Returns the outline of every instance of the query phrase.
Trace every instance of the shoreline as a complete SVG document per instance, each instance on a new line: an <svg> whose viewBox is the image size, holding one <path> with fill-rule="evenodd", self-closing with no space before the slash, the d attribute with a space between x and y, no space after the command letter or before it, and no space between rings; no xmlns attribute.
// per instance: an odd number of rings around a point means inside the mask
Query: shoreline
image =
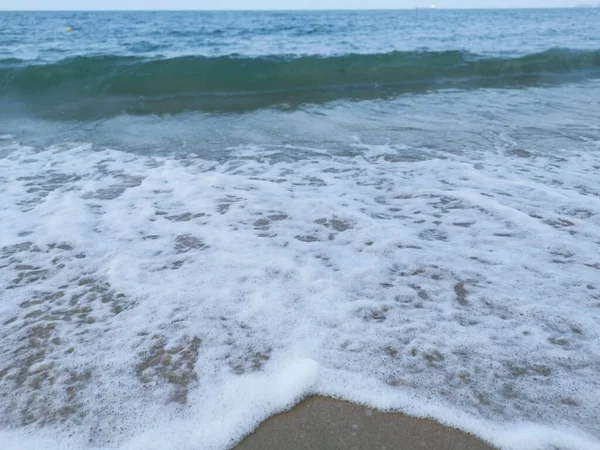
<svg viewBox="0 0 600 450"><path fill-rule="evenodd" d="M474 435L443 425L433 420L417 418L394 412L381 412L365 406L321 396L311 396L298 404L288 411L274 415L265 420L251 433L235 446L233 450L254 450L284 448L289 450L310 449L328 450L333 449L365 449L410 450L418 449L435 450L494 450L492 446Z"/></svg>

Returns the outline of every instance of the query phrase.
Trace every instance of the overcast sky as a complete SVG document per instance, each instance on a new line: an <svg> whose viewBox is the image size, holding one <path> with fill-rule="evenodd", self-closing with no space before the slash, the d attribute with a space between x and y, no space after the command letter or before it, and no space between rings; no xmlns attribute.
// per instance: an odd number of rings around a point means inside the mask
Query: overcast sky
<svg viewBox="0 0 600 450"><path fill-rule="evenodd" d="M142 9L146 10L163 9L300 9L380 9L411 8L433 4L440 8L471 8L550 7L573 6L579 3L586 3L585 0L442 0L222 0L218 1L214 0L0 0L0 10L8 9L76 10L102 9L106 10L121 9Z"/></svg>

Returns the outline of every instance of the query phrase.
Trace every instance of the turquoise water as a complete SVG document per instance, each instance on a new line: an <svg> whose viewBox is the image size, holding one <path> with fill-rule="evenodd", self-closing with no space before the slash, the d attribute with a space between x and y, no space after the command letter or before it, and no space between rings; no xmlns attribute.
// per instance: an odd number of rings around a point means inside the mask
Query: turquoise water
<svg viewBox="0 0 600 450"><path fill-rule="evenodd" d="M600 74L600 38L596 27L600 16L596 10L450 11L417 11L262 13L239 12L223 13L3 13L0 17L0 95L15 109L35 109L37 115L85 119L121 114L153 114L178 113L191 110L240 111L273 106L322 103L338 99L363 99L386 98L404 93L453 88L478 89L483 87L518 88L594 79Z"/></svg>
<svg viewBox="0 0 600 450"><path fill-rule="evenodd" d="M0 12L0 448L5 449L229 449L268 416L288 408L309 394L329 395L375 407L435 418L507 449L600 449L600 311L600 9L554 10L436 10L336 12Z"/></svg>
<svg viewBox="0 0 600 450"><path fill-rule="evenodd" d="M388 53L394 51L465 51L487 56L521 56L554 48L598 50L600 40L597 28L600 11L573 9L543 10L471 10L408 11L268 12L6 12L1 13L2 29L2 59L15 58L27 60L54 61L76 56L97 56L101 55L159 57L244 55L253 56L276 55L337 55L355 53L367 54ZM73 34L65 34L65 27L73 27Z"/></svg>

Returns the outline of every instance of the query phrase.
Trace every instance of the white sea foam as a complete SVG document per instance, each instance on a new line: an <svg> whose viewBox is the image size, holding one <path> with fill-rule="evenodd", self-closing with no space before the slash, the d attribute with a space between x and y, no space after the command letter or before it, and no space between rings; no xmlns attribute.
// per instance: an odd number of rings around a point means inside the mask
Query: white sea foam
<svg viewBox="0 0 600 450"><path fill-rule="evenodd" d="M496 153L401 158L401 147L357 145L348 155L286 147L232 149L227 162L187 155L183 158L139 156L75 143L38 150L6 141L0 152L0 284L5 287L0 300L0 421L14 430L0 432L3 449L55 448L216 449L230 447L269 415L290 407L304 396L319 393L439 420L477 434L503 448L536 449L553 446L568 449L600 449L600 330L600 148L592 141L579 144L579 150L541 154L498 147Z"/></svg>

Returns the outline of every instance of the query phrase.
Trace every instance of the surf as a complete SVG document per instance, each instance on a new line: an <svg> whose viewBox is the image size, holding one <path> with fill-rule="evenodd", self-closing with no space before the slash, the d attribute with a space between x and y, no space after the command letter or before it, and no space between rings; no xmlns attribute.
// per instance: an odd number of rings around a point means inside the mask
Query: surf
<svg viewBox="0 0 600 450"><path fill-rule="evenodd" d="M511 58L487 57L459 50L394 52L374 54L349 54L333 56L309 56L277 55L254 57L235 55L213 57L193 56L170 58L148 58L112 55L69 58L45 64L14 59L0 60L0 97L14 106L32 106L37 111L48 115L82 117L113 115L123 112L131 114L151 114L174 113L191 110L220 111L241 111L279 105L294 106L310 103L321 103L342 99L371 99L439 89L522 88L598 77L600 73L600 50L555 49Z"/></svg>

